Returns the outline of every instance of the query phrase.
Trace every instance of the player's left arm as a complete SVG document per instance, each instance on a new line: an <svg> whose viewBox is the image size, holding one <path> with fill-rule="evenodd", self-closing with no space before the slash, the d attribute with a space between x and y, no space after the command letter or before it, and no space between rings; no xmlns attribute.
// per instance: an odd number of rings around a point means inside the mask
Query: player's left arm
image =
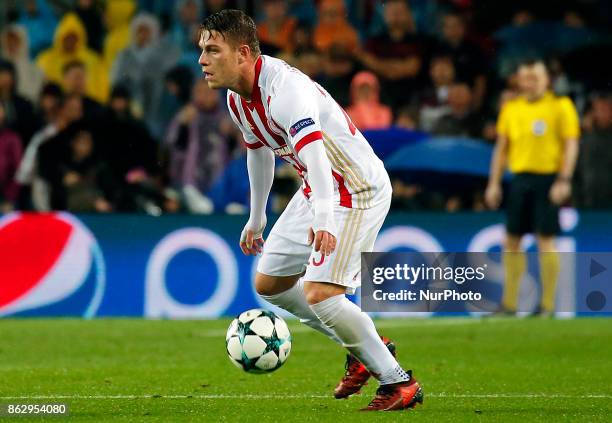
<svg viewBox="0 0 612 423"><path fill-rule="evenodd" d="M335 249L336 243L337 232L334 219L334 205L333 201L334 190L331 170L331 166L321 139L314 142L310 143L300 150L299 157L306 165L308 173L310 186L312 187L313 205L315 217L313 223L312 232L309 236L309 242L314 241L314 245L315 251L319 251L326 256L332 253Z"/></svg>
<svg viewBox="0 0 612 423"><path fill-rule="evenodd" d="M550 191L550 200L555 204L560 205L567 201L571 195L571 183L579 153L579 142L580 132L579 117L573 104L569 98L565 98L560 100L561 123L560 134L564 144L562 161L560 167L557 178Z"/></svg>
<svg viewBox="0 0 612 423"><path fill-rule="evenodd" d="M319 251L323 254L328 255L334 251L336 244L336 228L334 218L334 188L330 163L324 148L315 88L310 81L302 81L297 80L288 82L274 99L271 105L271 112L274 119L287 133L299 159L306 165L309 183L312 190L312 202L315 216L308 242L314 242L315 251Z"/></svg>

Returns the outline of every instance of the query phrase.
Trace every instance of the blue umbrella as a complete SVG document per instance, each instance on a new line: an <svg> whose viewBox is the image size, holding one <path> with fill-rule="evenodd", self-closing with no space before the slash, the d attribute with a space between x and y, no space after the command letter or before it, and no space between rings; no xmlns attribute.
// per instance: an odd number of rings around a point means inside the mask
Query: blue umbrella
<svg viewBox="0 0 612 423"><path fill-rule="evenodd" d="M384 161L385 159L398 150L404 147L429 138L429 134L419 131L413 131L401 128L392 127L384 130L372 130L364 131L363 134L379 158Z"/></svg>
<svg viewBox="0 0 612 423"><path fill-rule="evenodd" d="M488 177L493 147L481 141L463 138L435 137L424 142L416 143L403 147L392 154L384 163L389 171L430 171L442 173L462 174L475 176Z"/></svg>
<svg viewBox="0 0 612 423"><path fill-rule="evenodd" d="M470 190L479 187L483 188L488 177L493 148L492 146L481 141L465 138L437 137L401 148L390 156L385 162L386 170L407 182L415 183L442 191L454 192L458 190L466 189Z"/></svg>

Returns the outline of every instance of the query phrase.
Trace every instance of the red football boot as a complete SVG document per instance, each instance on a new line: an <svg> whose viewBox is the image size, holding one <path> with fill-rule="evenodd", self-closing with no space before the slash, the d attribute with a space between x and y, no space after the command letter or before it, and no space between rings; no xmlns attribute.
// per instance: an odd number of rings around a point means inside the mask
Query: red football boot
<svg viewBox="0 0 612 423"><path fill-rule="evenodd" d="M422 389L417 381L412 376L411 371L407 372L412 378L407 382L380 386L376 392L376 396L367 407L360 410L363 411L389 411L407 409L413 409L418 403L422 404L424 395Z"/></svg>
<svg viewBox="0 0 612 423"><path fill-rule="evenodd" d="M339 399L348 398L350 395L358 393L363 386L368 384L367 382L371 375L365 366L355 357L351 354L348 354L345 366L346 372L342 379L336 387L334 391L334 398ZM396 356L395 345L391 340L385 337L380 337L394 357Z"/></svg>

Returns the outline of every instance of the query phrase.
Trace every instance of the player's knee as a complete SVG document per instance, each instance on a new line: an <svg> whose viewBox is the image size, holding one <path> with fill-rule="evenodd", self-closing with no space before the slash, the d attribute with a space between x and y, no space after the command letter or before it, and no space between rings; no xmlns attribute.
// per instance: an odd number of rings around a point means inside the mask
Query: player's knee
<svg viewBox="0 0 612 423"><path fill-rule="evenodd" d="M321 290L315 288L310 290L306 291L306 299L309 305L313 305L323 301L328 298Z"/></svg>
<svg viewBox="0 0 612 423"><path fill-rule="evenodd" d="M326 300L331 297L345 293L345 288L341 286L327 283L313 282L306 282L304 286L304 290L306 299L309 305L314 305Z"/></svg>
<svg viewBox="0 0 612 423"><path fill-rule="evenodd" d="M255 279L255 289L258 295L264 296L268 296L276 294L275 284L273 280L268 276L257 273Z"/></svg>
<svg viewBox="0 0 612 423"><path fill-rule="evenodd" d="M300 276L280 277L267 275L257 272L255 278L255 283L254 283L256 292L261 296L270 296L279 294L291 288L296 283Z"/></svg>

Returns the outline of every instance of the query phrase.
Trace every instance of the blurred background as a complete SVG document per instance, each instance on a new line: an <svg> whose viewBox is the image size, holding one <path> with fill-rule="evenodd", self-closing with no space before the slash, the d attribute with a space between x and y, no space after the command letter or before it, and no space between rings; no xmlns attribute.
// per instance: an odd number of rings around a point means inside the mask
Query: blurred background
<svg viewBox="0 0 612 423"><path fill-rule="evenodd" d="M550 69L552 90L573 100L579 113L583 132L572 197L561 214L560 251L600 251L610 247L604 235L610 230L612 186L612 3L603 0L531 1L501 0L420 0L379 2L372 0L2 0L0 10L0 212L7 213L0 223L0 240L4 237L2 282L24 285L0 299L0 313L12 314L45 307L60 300L37 300L16 306L19 296L55 271L63 255L88 252L77 267L77 255L67 256L66 272L81 275L64 278L66 298L84 290L89 280L94 288L78 306L60 309L69 314L156 315L146 308L155 286L181 304L218 304L201 312L203 317L238 312L258 301L249 289L253 259L241 257L236 244L249 204L246 158L240 135L228 117L223 92L211 91L201 77L198 42L201 19L223 8L241 8L255 18L264 54L275 55L296 66L327 89L345 109L385 163L394 183L394 202L379 248L403 247L428 251L482 251L498 248L503 238L502 213L485 211L484 196L500 106L517 95L516 66L527 59L543 58ZM272 215L280 213L298 187L297 174L279 163L269 207ZM12 211L66 211L54 214L19 214ZM229 295L244 284L249 298ZM169 301L158 315L175 315ZM223 289L230 300L220 305ZM29 269L34 261L41 266L37 271ZM413 232L391 232L400 227ZM392 66L400 58L405 66ZM525 247L534 245L528 236Z"/></svg>

